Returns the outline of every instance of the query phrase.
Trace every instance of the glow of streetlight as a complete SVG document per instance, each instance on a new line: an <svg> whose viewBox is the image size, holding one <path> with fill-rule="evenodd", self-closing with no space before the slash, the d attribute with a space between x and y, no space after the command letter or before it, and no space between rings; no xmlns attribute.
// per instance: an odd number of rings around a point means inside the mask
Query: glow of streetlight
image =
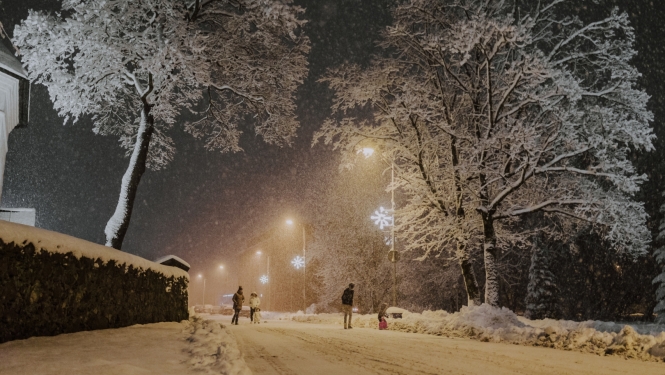
<svg viewBox="0 0 665 375"><path fill-rule="evenodd" d="M373 148L367 147L365 147L358 151L358 153L362 153L365 157L366 158L368 158L372 156L375 150Z"/></svg>
<svg viewBox="0 0 665 375"><path fill-rule="evenodd" d="M300 268L305 266L305 260L303 257L297 256L291 262L293 266L297 269L301 269Z"/></svg>
<svg viewBox="0 0 665 375"><path fill-rule="evenodd" d="M220 269L224 269L224 266L222 265L219 266Z"/></svg>
<svg viewBox="0 0 665 375"><path fill-rule="evenodd" d="M262 253L260 250L256 252L257 255L261 255Z"/></svg>
<svg viewBox="0 0 665 375"><path fill-rule="evenodd" d="M198 274L198 278L202 278L203 277L202 274Z"/></svg>
<svg viewBox="0 0 665 375"><path fill-rule="evenodd" d="M262 284L264 284L268 283L268 279L267 275L264 275L260 277L260 280Z"/></svg>
<svg viewBox="0 0 665 375"><path fill-rule="evenodd" d="M294 224L293 220L289 219L287 219L286 222L287 225L292 225Z"/></svg>

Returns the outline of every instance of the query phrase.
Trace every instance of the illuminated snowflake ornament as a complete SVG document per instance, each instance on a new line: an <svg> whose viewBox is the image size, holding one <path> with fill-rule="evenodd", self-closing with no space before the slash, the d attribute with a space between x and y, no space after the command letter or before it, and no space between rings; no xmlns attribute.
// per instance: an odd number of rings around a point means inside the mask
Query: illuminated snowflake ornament
<svg viewBox="0 0 665 375"><path fill-rule="evenodd" d="M265 275L264 275L260 277L260 281L262 284L266 284L268 281L268 277Z"/></svg>
<svg viewBox="0 0 665 375"><path fill-rule="evenodd" d="M305 266L305 260L303 257L297 256L291 262L293 266L297 269L301 269L300 268Z"/></svg>
<svg viewBox="0 0 665 375"><path fill-rule="evenodd" d="M382 231L386 227L391 227L393 224L393 218L390 214L389 210L387 210L380 206L379 210L375 211L373 216L370 217L374 222L376 226L377 224Z"/></svg>

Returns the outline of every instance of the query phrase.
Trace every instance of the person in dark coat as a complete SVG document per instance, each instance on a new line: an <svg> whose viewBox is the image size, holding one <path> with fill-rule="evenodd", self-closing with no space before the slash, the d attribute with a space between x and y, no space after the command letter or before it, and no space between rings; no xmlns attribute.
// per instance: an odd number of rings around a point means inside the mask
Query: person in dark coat
<svg viewBox="0 0 665 375"><path fill-rule="evenodd" d="M348 288L345 289L342 296L342 309L344 313L344 329L351 329L352 327L351 318L352 320L352 314L354 290L354 284L350 283ZM347 323L347 315L348 317L348 326Z"/></svg>
<svg viewBox="0 0 665 375"><path fill-rule="evenodd" d="M378 321L381 322L383 318L389 317L388 316L387 312L388 304L384 302L380 306L378 314Z"/></svg>
<svg viewBox="0 0 665 375"><path fill-rule="evenodd" d="M242 286L239 286L238 291L234 294L233 299L233 304L234 314L232 318L232 324L238 325L238 318L244 302L244 298Z"/></svg>

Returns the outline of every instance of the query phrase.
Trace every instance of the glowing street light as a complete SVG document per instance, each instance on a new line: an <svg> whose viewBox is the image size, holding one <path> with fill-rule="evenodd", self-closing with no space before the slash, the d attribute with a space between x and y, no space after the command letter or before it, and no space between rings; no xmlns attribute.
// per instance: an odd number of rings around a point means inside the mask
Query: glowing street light
<svg viewBox="0 0 665 375"><path fill-rule="evenodd" d="M264 284L268 283L268 279L269 280L267 275L264 275L260 277L260 281L263 285Z"/></svg>
<svg viewBox="0 0 665 375"><path fill-rule="evenodd" d="M374 149L369 147L364 147L357 152L363 154L365 158L368 158L372 156L374 152Z"/></svg>

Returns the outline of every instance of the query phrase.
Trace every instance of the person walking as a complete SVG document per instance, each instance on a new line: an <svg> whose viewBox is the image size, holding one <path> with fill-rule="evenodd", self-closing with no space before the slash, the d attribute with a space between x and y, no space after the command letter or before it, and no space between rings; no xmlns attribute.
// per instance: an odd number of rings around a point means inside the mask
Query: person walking
<svg viewBox="0 0 665 375"><path fill-rule="evenodd" d="M254 323L254 317L256 312L260 305L260 300L256 292L252 292L250 296L249 302L250 310L250 321Z"/></svg>
<svg viewBox="0 0 665 375"><path fill-rule="evenodd" d="M342 296L342 308L344 315L344 329L351 329L352 327L351 318L352 320L352 311L354 291L354 283L350 283L348 288L345 289ZM348 326L347 323L347 315L348 317Z"/></svg>
<svg viewBox="0 0 665 375"><path fill-rule="evenodd" d="M238 325L238 320L241 309L244 302L244 298L242 286L239 286L238 291L234 294L233 299L233 304L234 314L232 318L232 324Z"/></svg>

